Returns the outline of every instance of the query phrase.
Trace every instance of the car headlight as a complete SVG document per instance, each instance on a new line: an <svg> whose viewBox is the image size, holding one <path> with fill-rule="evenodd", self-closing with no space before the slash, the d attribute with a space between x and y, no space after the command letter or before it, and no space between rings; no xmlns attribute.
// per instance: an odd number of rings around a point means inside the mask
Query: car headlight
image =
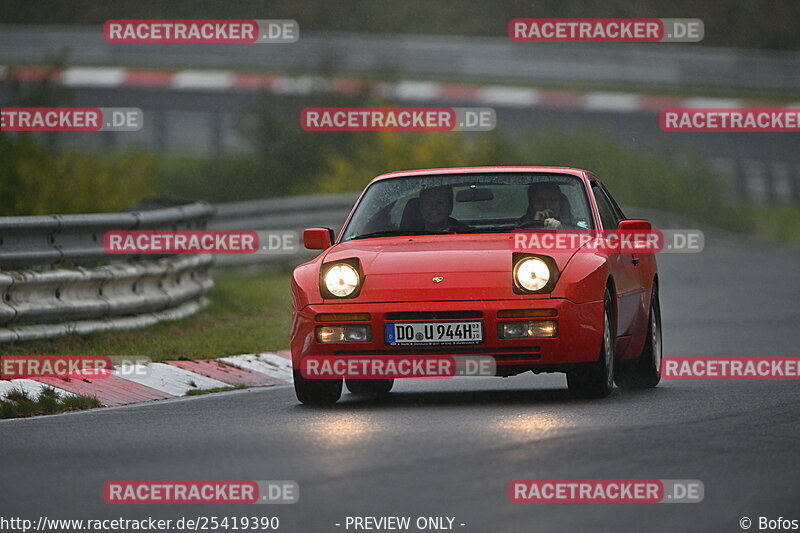
<svg viewBox="0 0 800 533"><path fill-rule="evenodd" d="M325 287L331 295L338 297L347 297L354 293L357 289L360 283L360 277L356 269L352 266L346 263L338 263L328 268L324 276Z"/></svg>
<svg viewBox="0 0 800 533"><path fill-rule="evenodd" d="M517 263L514 269L514 278L520 288L532 292L540 290L546 286L550 280L551 276L550 268L542 259L535 257L530 257L521 260Z"/></svg>

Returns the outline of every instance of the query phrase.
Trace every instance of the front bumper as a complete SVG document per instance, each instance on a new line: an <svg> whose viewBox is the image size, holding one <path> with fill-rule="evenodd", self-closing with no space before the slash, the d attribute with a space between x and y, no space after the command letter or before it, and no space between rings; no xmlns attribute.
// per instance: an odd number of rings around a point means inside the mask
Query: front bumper
<svg viewBox="0 0 800 533"><path fill-rule="evenodd" d="M597 360L601 344L603 320L603 302L576 303L565 299L547 299L371 303L333 302L306 306L293 314L291 350L294 368L299 368L304 356L354 356L407 355L420 356L429 355L469 355L492 356L499 367L504 365L535 369L558 370L576 363L589 363ZM471 317L462 319L471 321L480 320L483 325L483 341L478 344L466 345L392 346L387 343L384 336L386 322L406 322L410 320L394 318L400 313L414 313L424 321L437 321L427 317L426 313L432 313L441 320L453 321L452 312L468 312ZM556 320L558 324L557 336L548 338L503 339L499 337L498 323L520 320L539 320L527 318L498 318L498 311L523 309L556 309L556 315L545 320ZM314 329L320 325L352 325L369 324L372 330L372 340L365 342L319 343ZM317 322L317 315L333 313L369 313L370 320L354 322Z"/></svg>

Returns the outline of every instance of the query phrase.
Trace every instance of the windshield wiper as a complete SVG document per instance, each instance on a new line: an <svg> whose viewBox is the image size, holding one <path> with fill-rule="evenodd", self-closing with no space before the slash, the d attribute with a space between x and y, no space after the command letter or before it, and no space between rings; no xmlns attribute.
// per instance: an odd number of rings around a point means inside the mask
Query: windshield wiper
<svg viewBox="0 0 800 533"><path fill-rule="evenodd" d="M399 230L382 230L384 231L379 231L362 234L353 237L349 240L363 239L368 238L390 236L400 236L423 235L451 234L456 232L450 231L421 231Z"/></svg>

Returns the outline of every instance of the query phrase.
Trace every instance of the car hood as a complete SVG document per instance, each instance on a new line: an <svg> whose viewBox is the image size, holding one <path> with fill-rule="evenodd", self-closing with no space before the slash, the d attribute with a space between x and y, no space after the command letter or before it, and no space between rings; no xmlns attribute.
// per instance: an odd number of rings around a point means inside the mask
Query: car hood
<svg viewBox="0 0 800 533"><path fill-rule="evenodd" d="M326 253L323 263L355 258L360 261L364 277L364 284L358 297L341 302L464 300L469 299L505 299L530 298L538 295L521 295L513 293L512 274L513 234L481 234L477 235L416 236L379 238L349 241L335 246ZM561 272L576 251L578 247L545 254L553 259ZM445 278L439 282L433 282L434 277Z"/></svg>

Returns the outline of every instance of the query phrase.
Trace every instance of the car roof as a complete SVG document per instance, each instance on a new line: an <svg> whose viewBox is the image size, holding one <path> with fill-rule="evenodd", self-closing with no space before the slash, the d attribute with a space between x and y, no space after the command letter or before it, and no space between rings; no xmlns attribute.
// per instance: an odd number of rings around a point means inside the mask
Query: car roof
<svg viewBox="0 0 800 533"><path fill-rule="evenodd" d="M393 172L380 175L374 178L370 183L387 179L422 176L427 175L460 174L507 173L540 173L563 174L572 175L583 179L587 179L595 178L593 174L586 170L568 167L542 166L486 166L482 167L458 167L425 169Z"/></svg>

